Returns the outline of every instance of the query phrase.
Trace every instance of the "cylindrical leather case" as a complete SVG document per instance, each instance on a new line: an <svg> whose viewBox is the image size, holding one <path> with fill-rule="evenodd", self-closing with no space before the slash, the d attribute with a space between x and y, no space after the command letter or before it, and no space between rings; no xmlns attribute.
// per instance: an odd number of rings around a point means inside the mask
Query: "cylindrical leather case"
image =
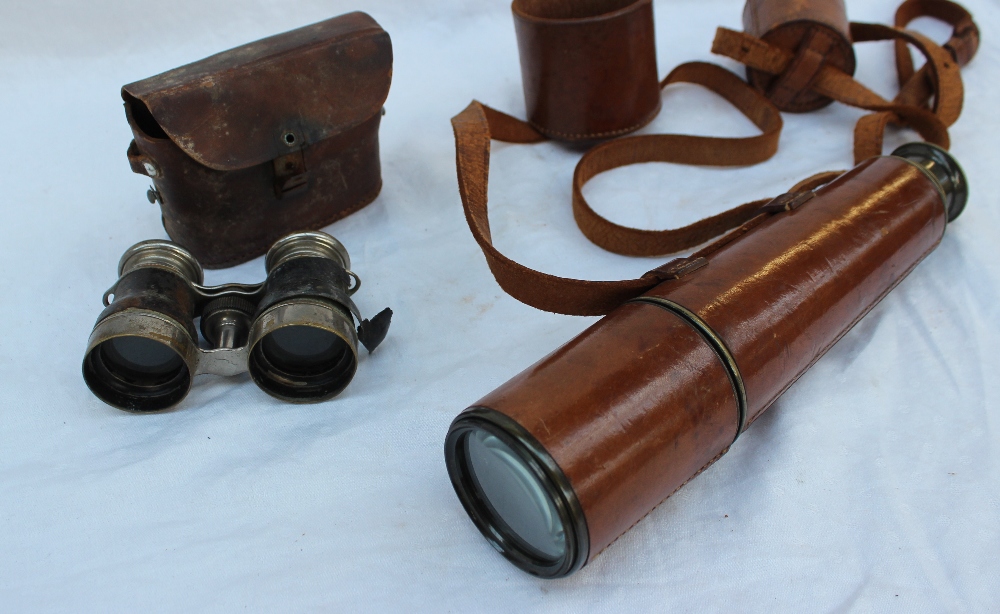
<svg viewBox="0 0 1000 614"><path fill-rule="evenodd" d="M827 63L853 76L856 64L844 0L747 0L744 10L743 21L745 32L794 54L796 58L782 75L771 75L748 68L748 81L765 94L780 110L788 112L809 112L827 105L833 100L808 89L821 67Z"/></svg>
<svg viewBox="0 0 1000 614"><path fill-rule="evenodd" d="M756 218L706 257L708 264L620 306L576 338L498 388L456 418L446 446L446 457L460 444L454 436L469 420L498 427L548 456L547 477L561 492L556 508L566 510L567 559L547 567L523 567L539 575L565 576L589 561L697 473L720 457L745 427L757 417L918 264L941 240L948 216L960 210L926 169L908 160L895 156L870 159L823 187L796 209ZM456 487L456 463L448 461Z"/></svg>
<svg viewBox="0 0 1000 614"><path fill-rule="evenodd" d="M512 6L519 49L527 116L531 125L550 138L567 141L589 141L608 138L634 131L648 123L656 116L660 107L652 6L652 0L514 0Z"/></svg>

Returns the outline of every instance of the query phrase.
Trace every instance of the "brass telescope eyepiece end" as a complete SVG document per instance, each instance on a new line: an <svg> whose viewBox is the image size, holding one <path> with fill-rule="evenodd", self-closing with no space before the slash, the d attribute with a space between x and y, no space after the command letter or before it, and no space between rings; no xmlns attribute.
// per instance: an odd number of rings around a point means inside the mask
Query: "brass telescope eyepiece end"
<svg viewBox="0 0 1000 614"><path fill-rule="evenodd" d="M961 214L967 203L969 192L968 183L963 170L954 157L946 150L936 145L925 142L912 142L899 147L890 155L907 160L920 168L934 181L943 196L947 212L947 222L952 222Z"/></svg>
<svg viewBox="0 0 1000 614"><path fill-rule="evenodd" d="M445 459L451 482L463 506L476 526L493 547L522 570L543 578L566 577L581 568L589 557L589 534L583 510L569 481L551 456L531 434L514 420L496 411L482 407L473 407L460 414L451 425L445 443Z"/></svg>

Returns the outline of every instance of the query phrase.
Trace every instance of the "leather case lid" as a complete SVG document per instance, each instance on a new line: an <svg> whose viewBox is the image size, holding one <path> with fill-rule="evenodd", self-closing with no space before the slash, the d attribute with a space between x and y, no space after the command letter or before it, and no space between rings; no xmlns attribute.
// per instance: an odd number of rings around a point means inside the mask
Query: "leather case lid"
<svg viewBox="0 0 1000 614"><path fill-rule="evenodd" d="M354 12L238 47L123 87L122 96L128 104L141 100L165 134L194 160L215 170L229 171L260 164L352 128L381 110L391 84L392 52L389 35L366 13Z"/></svg>

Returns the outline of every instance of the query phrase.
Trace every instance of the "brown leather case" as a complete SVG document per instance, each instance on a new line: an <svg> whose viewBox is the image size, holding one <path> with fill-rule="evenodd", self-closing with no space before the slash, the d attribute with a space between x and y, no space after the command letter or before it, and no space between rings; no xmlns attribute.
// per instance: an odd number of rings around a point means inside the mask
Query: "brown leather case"
<svg viewBox="0 0 1000 614"><path fill-rule="evenodd" d="M259 256L278 238L292 232L322 227L369 204L381 189L378 134L382 106L388 94L393 66L390 36L367 14L355 12L252 43L123 87L126 114L135 138L127 153L133 172L150 176L155 187L150 194L162 207L164 227L171 238L191 251L206 268L226 267Z"/></svg>
<svg viewBox="0 0 1000 614"><path fill-rule="evenodd" d="M586 141L606 138L631 132L652 121L661 107L656 60L652 0L514 0L512 6L519 49L527 116L531 125L550 138L567 141Z"/></svg>
<svg viewBox="0 0 1000 614"><path fill-rule="evenodd" d="M937 186L918 167L898 157L872 158L817 191L816 196L792 211L756 218L732 240L707 256L708 264L619 307L577 337L479 401L475 406L499 411L523 426L551 455L568 480L585 514L590 547L588 561L697 473L722 455L741 431L791 385L938 244L946 226L946 210Z"/></svg>
<svg viewBox="0 0 1000 614"><path fill-rule="evenodd" d="M744 29L746 33L793 53L795 58L790 66L779 76L749 68L747 72L750 83L766 94L779 109L788 112L809 112L830 104L832 99L815 92L809 88L823 65L827 63L850 75L854 74L856 63L844 0L746 0L743 16Z"/></svg>

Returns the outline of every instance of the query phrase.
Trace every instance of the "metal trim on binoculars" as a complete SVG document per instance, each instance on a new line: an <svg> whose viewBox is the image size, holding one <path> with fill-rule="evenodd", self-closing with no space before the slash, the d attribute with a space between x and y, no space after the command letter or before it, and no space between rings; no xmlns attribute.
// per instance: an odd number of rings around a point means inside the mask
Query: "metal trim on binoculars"
<svg viewBox="0 0 1000 614"><path fill-rule="evenodd" d="M83 365L83 377L93 393L104 401L123 410L141 412L165 410L179 403L190 389L194 376L205 374L232 376L247 372L261 389L276 398L297 403L319 402L336 396L351 382L358 365L358 342L372 352L387 335L392 313L388 307L370 320L364 319L351 297L360 287L361 279L351 271L348 250L332 236L321 232L299 232L278 240L265 256L266 280L258 284L228 284L205 287L202 265L183 247L166 240L143 241L129 248L118 263L119 280L104 294L105 309L91 333ZM194 320L200 319L200 338Z"/></svg>

